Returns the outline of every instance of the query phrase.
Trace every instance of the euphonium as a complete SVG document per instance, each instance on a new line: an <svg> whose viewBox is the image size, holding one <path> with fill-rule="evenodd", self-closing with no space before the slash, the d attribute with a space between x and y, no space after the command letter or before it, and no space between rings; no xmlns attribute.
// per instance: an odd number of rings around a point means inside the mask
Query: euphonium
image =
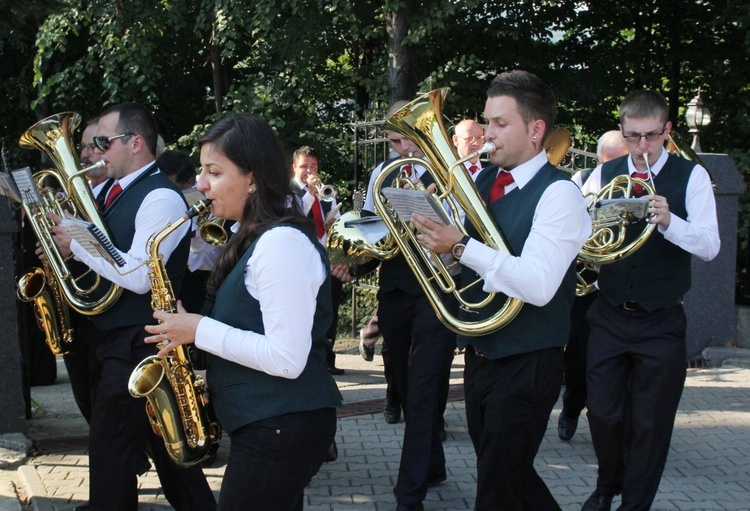
<svg viewBox="0 0 750 511"><path fill-rule="evenodd" d="M474 158L478 154L494 151L494 145L488 142L478 151L458 160L453 144L442 122L441 107L449 89L441 88L423 95L402 108L385 121L383 128L401 133L417 145L426 158L403 158L383 169L373 188L375 209L382 218L441 321L449 328L458 333L469 336L485 335L503 327L516 317L524 302L514 298L508 298L499 307L494 303L498 295L489 292L480 302L471 302L464 296L467 289L480 284L478 280L459 289L447 266L434 254L421 247L417 241L415 232L408 224L409 219L399 219L380 192L386 178L396 167L406 164L423 165L435 181L439 198L448 200L455 220L459 218L459 208L463 210L467 219L480 233L483 243L505 253L511 252L487 209L481 196L463 165L464 161ZM442 293L452 294L458 301L460 308L469 311L478 311L492 304L497 310L484 320L471 321L458 319L443 301ZM455 226L465 233L465 227L456 220Z"/></svg>
<svg viewBox="0 0 750 511"><path fill-rule="evenodd" d="M59 200L52 191L43 194L41 202L33 207L23 203L24 211L39 241L49 265L49 278L53 275L58 284L57 288L69 306L83 315L97 315L114 305L122 291L118 286L102 279L92 272L88 271L81 275L74 276L54 241L51 233L54 223L46 217L47 212L65 216L65 210L94 224L103 232L108 232L84 175L89 171L105 164L101 162L81 170L71 142L74 130L80 122L80 115L72 112L63 112L37 122L22 135L19 142L21 146L36 148L44 152L54 165L54 169L43 170L33 175L38 188L46 178L52 178L58 182L63 198ZM87 276L94 276L91 284L83 285L81 280Z"/></svg>
<svg viewBox="0 0 750 511"><path fill-rule="evenodd" d="M648 160L649 154L644 154L649 179L645 180L625 175L616 176L597 193L588 195L588 208L592 221L592 234L580 250L577 261L578 282L576 292L577 296L583 296L594 290L593 282L583 276L584 271L598 272L598 266L615 262L632 254L647 241L656 226L647 220L640 234L626 243L627 228L648 217L648 200L634 197L634 189L636 185L642 187L648 196L656 193Z"/></svg>
<svg viewBox="0 0 750 511"><path fill-rule="evenodd" d="M168 454L178 465L186 467L199 463L208 455L211 444L220 441L221 431L219 424L209 420L206 409L200 395L205 389L205 381L194 372L188 351L184 345L180 345L164 357L153 355L140 362L131 374L127 388L133 397L147 397L146 410L154 432L163 438ZM147 242L148 264L152 298L151 305L153 310L176 312L176 299L164 265L163 256L159 252L159 246L168 236L193 217L207 212L211 200L204 200L195 204L176 222L169 224L152 235Z"/></svg>

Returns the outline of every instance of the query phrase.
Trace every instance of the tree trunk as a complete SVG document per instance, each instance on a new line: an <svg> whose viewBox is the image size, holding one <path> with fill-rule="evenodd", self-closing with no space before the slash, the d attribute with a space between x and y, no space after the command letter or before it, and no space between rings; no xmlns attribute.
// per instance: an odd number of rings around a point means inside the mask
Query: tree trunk
<svg viewBox="0 0 750 511"><path fill-rule="evenodd" d="M389 93L389 105L401 100L412 100L417 91L414 63L414 52L412 47L403 43L411 24L414 5L414 0L407 0L402 8L387 13L386 20L386 28L388 36L388 53L387 82Z"/></svg>

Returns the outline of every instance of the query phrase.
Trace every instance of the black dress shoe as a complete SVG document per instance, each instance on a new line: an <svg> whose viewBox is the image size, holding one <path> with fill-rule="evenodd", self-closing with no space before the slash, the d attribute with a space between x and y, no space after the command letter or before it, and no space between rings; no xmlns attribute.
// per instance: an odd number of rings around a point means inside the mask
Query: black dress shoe
<svg viewBox="0 0 750 511"><path fill-rule="evenodd" d="M445 474L431 478L428 482L428 487L433 487L438 486L442 484L447 480L447 476Z"/></svg>
<svg viewBox="0 0 750 511"><path fill-rule="evenodd" d="M359 348L359 352L364 360L369 362L374 359L375 345L366 345L364 341L363 329L360 333Z"/></svg>
<svg viewBox="0 0 750 511"><path fill-rule="evenodd" d="M88 502L85 503L80 505L73 508L73 511L88 511L90 510L90 506Z"/></svg>
<svg viewBox="0 0 750 511"><path fill-rule="evenodd" d="M564 441L569 441L574 435L577 429L578 421L578 417L574 418L568 417L561 413L559 417L558 426L558 434L560 439Z"/></svg>
<svg viewBox="0 0 750 511"><path fill-rule="evenodd" d="M386 404L384 408L383 413L386 423L391 424L395 424L399 422L401 416L401 412L400 407L394 406L390 404Z"/></svg>
<svg viewBox="0 0 750 511"><path fill-rule="evenodd" d="M610 511L613 498L615 495L597 490L585 501L580 511Z"/></svg>
<svg viewBox="0 0 750 511"><path fill-rule="evenodd" d="M417 504L413 504L409 505L405 504L399 504L396 509L396 511L424 511L424 506L421 502Z"/></svg>
<svg viewBox="0 0 750 511"><path fill-rule="evenodd" d="M324 462L329 462L336 461L338 457L338 451L335 439L334 439L324 459Z"/></svg>
<svg viewBox="0 0 750 511"><path fill-rule="evenodd" d="M332 375L343 375L345 372L345 370L340 368L336 368L335 366L329 366L328 368L328 372Z"/></svg>

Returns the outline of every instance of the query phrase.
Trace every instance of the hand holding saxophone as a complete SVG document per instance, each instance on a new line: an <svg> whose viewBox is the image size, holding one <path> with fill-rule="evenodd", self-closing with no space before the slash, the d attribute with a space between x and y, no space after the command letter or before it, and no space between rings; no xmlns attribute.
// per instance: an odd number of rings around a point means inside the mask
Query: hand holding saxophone
<svg viewBox="0 0 750 511"><path fill-rule="evenodd" d="M161 324L153 325L146 325L145 330L154 335L144 338L145 342L153 344L164 343L157 355L162 357L168 354L178 346L186 344L191 344L195 342L195 336L198 324L204 316L198 314L188 313L183 306L181 301L177 301L177 313L171 313L159 310L154 312L153 316Z"/></svg>

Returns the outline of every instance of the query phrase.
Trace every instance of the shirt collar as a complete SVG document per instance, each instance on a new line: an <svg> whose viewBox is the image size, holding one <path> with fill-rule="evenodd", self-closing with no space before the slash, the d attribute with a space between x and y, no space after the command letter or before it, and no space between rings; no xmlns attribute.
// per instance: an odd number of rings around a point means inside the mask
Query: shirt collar
<svg viewBox="0 0 750 511"><path fill-rule="evenodd" d="M651 167L651 172L655 177L664 166L668 158L668 152L663 148L661 148L661 152L659 157L655 163ZM628 163L629 174L631 175L636 172L642 172L637 169L634 163L633 164L632 156L629 155L627 159Z"/></svg>
<svg viewBox="0 0 750 511"><path fill-rule="evenodd" d="M131 173L116 181L120 185L123 190L130 184L135 181L138 177L151 167L156 162L153 160L147 164L136 171Z"/></svg>
<svg viewBox="0 0 750 511"><path fill-rule="evenodd" d="M519 165L510 171L513 177L515 183L519 188L523 188L537 173L542 167L548 163L548 159L545 151L543 148L535 157Z"/></svg>

